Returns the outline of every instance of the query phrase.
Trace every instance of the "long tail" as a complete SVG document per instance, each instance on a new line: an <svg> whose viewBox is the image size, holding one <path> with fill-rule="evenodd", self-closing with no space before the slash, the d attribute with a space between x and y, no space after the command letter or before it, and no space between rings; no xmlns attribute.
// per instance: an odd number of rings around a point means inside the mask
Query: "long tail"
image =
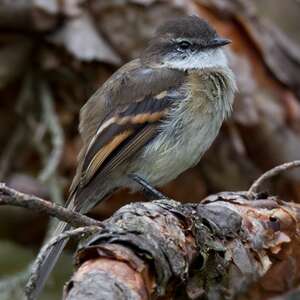
<svg viewBox="0 0 300 300"><path fill-rule="evenodd" d="M69 239L64 239L53 246L49 251L46 257L41 266L39 274L37 274L36 285L36 286L31 295L30 299L36 300L39 296L49 276L61 254L63 250ZM69 230L71 227L71 225L67 223L63 222L59 222L57 227L52 235L52 236L56 236L65 231ZM73 201L71 200L67 206L67 208L72 209L73 207Z"/></svg>

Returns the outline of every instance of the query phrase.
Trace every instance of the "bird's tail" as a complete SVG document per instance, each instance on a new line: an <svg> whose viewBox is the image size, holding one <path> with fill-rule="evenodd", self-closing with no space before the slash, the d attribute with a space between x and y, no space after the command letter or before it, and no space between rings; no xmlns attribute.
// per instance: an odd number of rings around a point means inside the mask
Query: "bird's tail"
<svg viewBox="0 0 300 300"><path fill-rule="evenodd" d="M64 248L69 239L64 239L53 246L49 251L46 257L42 263L39 274L37 276L35 288L32 293L30 299L36 300L41 292L47 280L49 275L54 267ZM87 201L89 194L85 194L85 189L82 193L74 193L72 197L68 201L66 206L68 210L79 211L84 213L97 204L96 202ZM56 236L61 233L71 228L70 224L63 222L59 222L57 227L52 236ZM98 203L108 198L114 190L113 189L108 192L107 190L102 190L102 194L99 193L97 196L99 197ZM75 206L75 196L76 198L76 204ZM82 205L78 205L79 202ZM90 192L90 190L87 191Z"/></svg>
<svg viewBox="0 0 300 300"><path fill-rule="evenodd" d="M44 286L49 276L61 254L63 250L69 239L65 239L60 241L52 247L49 251L42 264L40 268L40 272L37 275L36 284L34 289L31 295L30 299L35 300L36 300L43 289ZM57 227L52 235L52 236L56 236L65 231L69 230L71 227L71 225L67 223L63 222L59 222ZM67 208L72 210L74 207L73 203L73 199L72 199L67 206Z"/></svg>

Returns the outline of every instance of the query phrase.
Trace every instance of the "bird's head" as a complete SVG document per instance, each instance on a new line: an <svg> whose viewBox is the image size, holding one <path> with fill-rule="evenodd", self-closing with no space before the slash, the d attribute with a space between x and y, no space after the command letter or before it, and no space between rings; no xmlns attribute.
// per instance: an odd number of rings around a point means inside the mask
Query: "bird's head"
<svg viewBox="0 0 300 300"><path fill-rule="evenodd" d="M148 46L144 51L142 55L142 60L147 64L160 67L165 67L182 70L203 69L221 67L225 67L227 63L222 47L230 43L228 39L221 38L213 28L205 21L196 16L186 16L171 20L159 27L154 38L150 42Z"/></svg>

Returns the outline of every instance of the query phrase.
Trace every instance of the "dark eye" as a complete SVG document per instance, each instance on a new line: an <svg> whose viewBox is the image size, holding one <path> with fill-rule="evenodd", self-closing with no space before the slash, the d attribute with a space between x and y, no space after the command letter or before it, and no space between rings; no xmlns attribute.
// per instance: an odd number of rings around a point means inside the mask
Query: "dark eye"
<svg viewBox="0 0 300 300"><path fill-rule="evenodd" d="M192 44L190 42L186 41L182 41L178 43L178 49L181 50L186 50L190 48L191 48Z"/></svg>

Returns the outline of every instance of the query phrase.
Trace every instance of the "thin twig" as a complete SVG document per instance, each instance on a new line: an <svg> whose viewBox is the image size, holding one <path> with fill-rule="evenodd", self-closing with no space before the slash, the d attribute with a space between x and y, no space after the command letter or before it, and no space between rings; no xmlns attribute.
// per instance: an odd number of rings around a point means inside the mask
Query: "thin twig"
<svg viewBox="0 0 300 300"><path fill-rule="evenodd" d="M0 183L0 205L10 205L17 206L30 209L40 213L46 213L46 214L57 218L72 225L74 227L95 225L96 226L102 226L101 222L88 217L76 212L67 209L63 207L52 202L47 201L32 195L28 195L17 191L8 187L4 183Z"/></svg>
<svg viewBox="0 0 300 300"><path fill-rule="evenodd" d="M87 226L85 227L81 227L74 229L66 231L58 235L53 238L46 244L43 247L40 251L35 261L32 266L30 276L25 288L25 292L29 300L31 299L31 295L32 293L35 289L36 285L36 281L40 272L40 269L44 260L49 252L50 249L56 244L65 239L73 237L81 236L85 234L89 234L96 233L104 229L102 228L104 227L94 226Z"/></svg>
<svg viewBox="0 0 300 300"><path fill-rule="evenodd" d="M292 168L300 167L300 160L296 160L291 162L290 162L277 166L270 170L266 172L256 180L254 182L249 189L248 192L249 195L253 194L257 192L259 187L262 183L268 179L277 175L287 170L294 169Z"/></svg>
<svg viewBox="0 0 300 300"><path fill-rule="evenodd" d="M53 103L53 99L50 91L46 84L42 83L40 87L40 94L42 105L43 111L43 115L49 131L51 135L51 140L53 148L47 161L44 168L39 176L42 181L46 181L56 170L59 164L63 152L64 142L64 135L55 111Z"/></svg>

